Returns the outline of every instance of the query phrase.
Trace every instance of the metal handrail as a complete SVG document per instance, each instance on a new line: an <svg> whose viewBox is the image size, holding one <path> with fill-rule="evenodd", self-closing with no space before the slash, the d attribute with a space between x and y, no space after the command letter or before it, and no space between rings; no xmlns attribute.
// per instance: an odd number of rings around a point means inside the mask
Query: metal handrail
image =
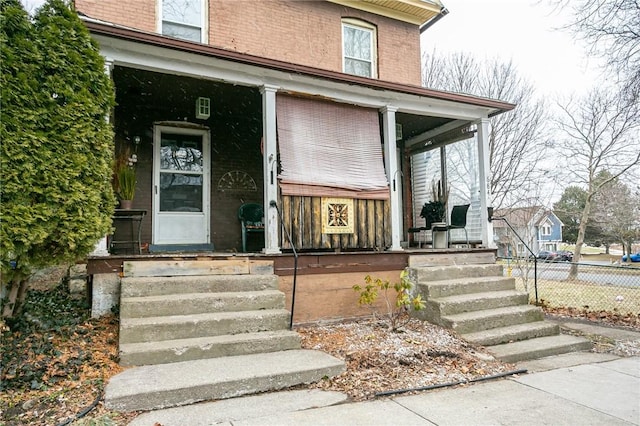
<svg viewBox="0 0 640 426"><path fill-rule="evenodd" d="M280 224L283 231L286 236L289 243L291 245L294 256L294 270L292 290L291 313L289 325L289 329L292 330L293 328L293 322L295 301L296 291L296 285L298 265L298 254L295 247L290 234L287 230L284 224L281 213L275 200L270 200L270 206L276 208Z"/></svg>
<svg viewBox="0 0 640 426"><path fill-rule="evenodd" d="M505 217L495 216L490 216L489 219L491 221L496 220L500 220L504 221L507 225L520 241L533 257L534 261L534 280L535 300L537 306L539 303L538 297L537 274L537 257L535 254L527 244L520 236Z"/></svg>

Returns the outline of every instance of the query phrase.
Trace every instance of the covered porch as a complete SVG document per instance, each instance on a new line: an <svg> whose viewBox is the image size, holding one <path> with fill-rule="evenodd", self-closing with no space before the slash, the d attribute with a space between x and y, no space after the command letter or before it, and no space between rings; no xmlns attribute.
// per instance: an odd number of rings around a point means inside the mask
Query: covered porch
<svg viewBox="0 0 640 426"><path fill-rule="evenodd" d="M430 199L430 186L438 181L451 192L447 212L458 204L469 204L468 231L475 246L489 248L492 244L488 208L488 117L514 108L508 103L341 74L232 52L88 20L87 24L108 62L107 71L114 79L118 102L112 118L116 131L116 145L137 152L137 180L133 208L148 211L141 223L139 253L206 256L219 253L233 254L243 251L241 226L237 211L243 204L254 203L263 207L263 231L251 235L247 251L271 256L295 250L308 253L369 252L400 252L417 246L410 229L424 226L420 214L421 206ZM331 164L346 156L353 166L366 164L359 187L347 168L330 171L312 181L291 179L290 165L298 162L291 147L303 143L308 151L323 144L316 136L329 128L337 136L334 146L344 150L328 160ZM307 103L309 115L294 111L291 118L321 130L303 135L298 128L284 128L282 106L291 99ZM322 109L338 117L344 110L367 114L369 126L350 120L354 133L345 134L344 120L316 119ZM114 258L105 240L93 255ZM343 181L328 185L322 179L343 173L347 176ZM336 205L345 216L336 221ZM289 144L285 143L285 132L291 131ZM363 139L360 130L369 132ZM350 150L361 145L367 149Z"/></svg>

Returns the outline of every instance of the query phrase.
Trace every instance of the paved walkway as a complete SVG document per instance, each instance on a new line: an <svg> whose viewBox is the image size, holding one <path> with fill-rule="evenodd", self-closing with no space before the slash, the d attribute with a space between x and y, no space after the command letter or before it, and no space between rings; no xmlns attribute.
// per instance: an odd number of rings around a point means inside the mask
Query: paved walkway
<svg viewBox="0 0 640 426"><path fill-rule="evenodd" d="M346 403L345 397L339 393L303 390L273 393L162 410L144 414L135 419L130 425L188 425L193 426L218 424L238 426L257 425L501 425L640 425L640 357L619 358L608 354L586 353L572 353L521 363L518 367L527 369L530 373L508 378L424 392L416 395L399 395L366 402ZM599 334L618 333L615 329L589 329ZM625 334L625 338L639 338L638 334Z"/></svg>

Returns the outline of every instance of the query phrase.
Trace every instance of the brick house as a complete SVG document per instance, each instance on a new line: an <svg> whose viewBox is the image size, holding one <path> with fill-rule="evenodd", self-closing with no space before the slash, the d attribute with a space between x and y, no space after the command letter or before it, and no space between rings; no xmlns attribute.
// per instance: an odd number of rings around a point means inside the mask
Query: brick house
<svg viewBox="0 0 640 426"><path fill-rule="evenodd" d="M140 240L151 256L172 252L203 254L238 254L243 247L238 211L243 204L254 203L264 207L264 231L250 235L247 251L276 259L275 271L281 278L291 274L292 260L286 256L294 247L303 254L297 270L315 285L335 285L333 274L342 273L350 284L372 270L394 276L407 265L408 229L416 225L413 196L435 179L446 183L448 148L469 140L473 164L474 219L479 246L491 252L493 232L488 217L488 159L488 118L516 107L502 101L421 88L420 35L448 12L439 1L328 0L324 1L273 0L269 1L181 0L75 0L74 5L99 45L116 88L116 106L112 115L118 152L136 152L137 183L132 208L146 211L140 230ZM114 257L94 257L89 263L89 273L116 271L123 264ZM419 160L427 154L437 154L440 166L428 172ZM334 305L312 317L345 315ZM470 197L452 193L452 199L464 200Z"/></svg>

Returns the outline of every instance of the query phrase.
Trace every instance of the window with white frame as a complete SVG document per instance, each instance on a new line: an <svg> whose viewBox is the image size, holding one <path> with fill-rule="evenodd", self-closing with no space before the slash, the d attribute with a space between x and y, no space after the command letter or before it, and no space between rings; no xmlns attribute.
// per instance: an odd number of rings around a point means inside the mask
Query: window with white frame
<svg viewBox="0 0 640 426"><path fill-rule="evenodd" d="M160 30L163 35L191 41L206 43L206 0L160 0Z"/></svg>
<svg viewBox="0 0 640 426"><path fill-rule="evenodd" d="M377 77L376 60L376 30L374 26L358 20L350 19L343 19L342 24L343 60L343 72L354 75L375 78Z"/></svg>
<svg viewBox="0 0 640 426"><path fill-rule="evenodd" d="M541 235L544 236L548 236L552 234L551 225L548 223L546 223L542 225L541 231Z"/></svg>

